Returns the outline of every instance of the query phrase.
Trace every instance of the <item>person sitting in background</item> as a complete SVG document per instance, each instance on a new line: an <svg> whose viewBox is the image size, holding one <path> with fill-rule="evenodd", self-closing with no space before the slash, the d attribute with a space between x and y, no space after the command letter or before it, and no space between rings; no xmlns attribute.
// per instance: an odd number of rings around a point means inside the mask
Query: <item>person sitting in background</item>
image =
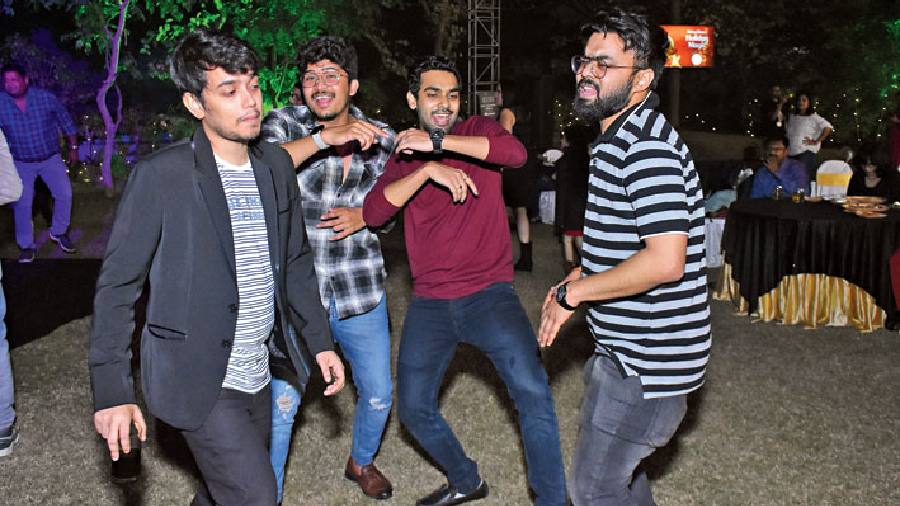
<svg viewBox="0 0 900 506"><path fill-rule="evenodd" d="M776 136L766 139L765 144L766 157L763 164L754 175L750 198L766 198L772 196L776 188L780 186L787 195L801 189L808 193L809 187L809 178L805 166L799 161L787 157L788 139L784 136Z"/></svg>
<svg viewBox="0 0 900 506"><path fill-rule="evenodd" d="M851 196L872 196L883 197L889 202L900 200L900 180L895 171L890 169L890 162L885 152L870 145L863 145L855 156L856 164L856 169L849 183L847 194Z"/></svg>
<svg viewBox="0 0 900 506"><path fill-rule="evenodd" d="M786 134L790 143L788 153L791 158L798 160L804 164L808 177L815 174L817 166L817 155L821 148L821 144L833 131L833 125L815 112L812 95L804 91L799 91L796 97L795 109L786 122Z"/></svg>

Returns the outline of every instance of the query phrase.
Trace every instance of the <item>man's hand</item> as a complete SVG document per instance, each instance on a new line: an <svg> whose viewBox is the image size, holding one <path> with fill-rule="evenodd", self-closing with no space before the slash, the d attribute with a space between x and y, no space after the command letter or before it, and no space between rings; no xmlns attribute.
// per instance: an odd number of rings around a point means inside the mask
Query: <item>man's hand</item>
<svg viewBox="0 0 900 506"><path fill-rule="evenodd" d="M343 207L331 209L320 217L321 222L317 226L317 228L331 228L336 234L329 239L335 241L345 238L366 226L363 216L363 212L362 208L352 208Z"/></svg>
<svg viewBox="0 0 900 506"><path fill-rule="evenodd" d="M365 151L375 143L376 137L384 137L388 136L387 132L368 122L353 118L351 118L350 122L346 125L325 128L320 133L322 140L327 144L331 146L340 146L346 144L355 140L359 142L363 151Z"/></svg>
<svg viewBox="0 0 900 506"><path fill-rule="evenodd" d="M146 424L140 409L136 404L124 404L96 411L94 415L94 423L96 431L106 440L112 460L117 461L119 457L119 447L125 454L131 451L129 435L130 426L133 421L141 442L146 441Z"/></svg>
<svg viewBox="0 0 900 506"><path fill-rule="evenodd" d="M802 144L805 145L816 145L818 141L807 136L802 140Z"/></svg>
<svg viewBox="0 0 900 506"><path fill-rule="evenodd" d="M429 162L423 168L430 179L441 186L447 188L450 192L454 202L464 202L468 195L468 191L470 188L472 192L476 197L478 194L478 189L472 180L464 171L436 162Z"/></svg>
<svg viewBox="0 0 900 506"><path fill-rule="evenodd" d="M538 337L539 345L543 347L551 346L556 338L561 327L575 312L564 309L555 299L556 291L561 284L580 279L582 270L579 266L570 272L561 282L550 288L548 292L542 307L540 327Z"/></svg>
<svg viewBox="0 0 900 506"><path fill-rule="evenodd" d="M336 394L343 388L345 381L345 374L343 365L340 359L334 351L319 352L315 358L319 366L325 381L328 384L324 392L327 397Z"/></svg>
<svg viewBox="0 0 900 506"><path fill-rule="evenodd" d="M435 148L428 132L417 128L410 128L398 134L396 138L395 153L411 154L414 152L432 152Z"/></svg>

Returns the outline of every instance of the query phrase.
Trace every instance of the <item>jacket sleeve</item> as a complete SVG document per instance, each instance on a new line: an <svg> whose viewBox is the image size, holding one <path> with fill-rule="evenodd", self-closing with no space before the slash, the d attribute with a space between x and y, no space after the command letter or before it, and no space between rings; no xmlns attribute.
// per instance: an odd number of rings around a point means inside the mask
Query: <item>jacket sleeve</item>
<svg viewBox="0 0 900 506"><path fill-rule="evenodd" d="M302 324L297 329L305 341L312 356L324 351L334 350L327 313L322 306L314 264L314 255L306 235L300 198L293 172L288 177L291 200L290 209L291 215L288 242L288 248L285 268L288 303L294 313L301 318ZM290 168L290 161L286 152L278 152L286 158L286 166Z"/></svg>
<svg viewBox="0 0 900 506"><path fill-rule="evenodd" d="M153 168L146 162L140 162L131 173L118 209L97 283L94 304L94 312L88 360L96 410L136 402L131 371L131 345L134 328L134 305L141 292L159 241L162 222L162 204Z"/></svg>

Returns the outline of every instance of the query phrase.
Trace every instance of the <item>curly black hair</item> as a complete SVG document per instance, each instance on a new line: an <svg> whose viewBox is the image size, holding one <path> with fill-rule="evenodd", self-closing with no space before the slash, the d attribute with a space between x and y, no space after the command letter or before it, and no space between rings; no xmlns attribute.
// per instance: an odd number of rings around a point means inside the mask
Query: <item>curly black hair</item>
<svg viewBox="0 0 900 506"><path fill-rule="evenodd" d="M668 37L662 27L655 23L645 14L625 11L619 8L613 8L608 11L602 10L598 12L593 20L583 25L580 32L582 44L586 44L594 33L600 33L605 36L609 33L616 33L624 43L624 51L634 51L634 66L651 69L655 73L650 89L655 89L662 75L666 59L666 51L668 47Z"/></svg>
<svg viewBox="0 0 900 506"><path fill-rule="evenodd" d="M198 30L185 35L178 44L170 59L170 77L180 91L190 93L202 100L202 91L206 85L206 71L221 68L229 74L241 74L254 73L260 68L260 61L254 50L245 42L231 35L211 30Z"/></svg>
<svg viewBox="0 0 900 506"><path fill-rule="evenodd" d="M322 60L329 60L335 63L348 73L350 80L358 79L358 57L355 48L347 43L343 38L335 36L322 36L311 40L300 49L297 57L298 67L301 73L305 73L308 66Z"/></svg>
<svg viewBox="0 0 900 506"><path fill-rule="evenodd" d="M414 66L408 73L408 90L416 97L420 89L421 75L426 72L434 70L446 71L452 73L456 78L458 83L461 83L460 74L454 62L449 57L431 55L426 57Z"/></svg>

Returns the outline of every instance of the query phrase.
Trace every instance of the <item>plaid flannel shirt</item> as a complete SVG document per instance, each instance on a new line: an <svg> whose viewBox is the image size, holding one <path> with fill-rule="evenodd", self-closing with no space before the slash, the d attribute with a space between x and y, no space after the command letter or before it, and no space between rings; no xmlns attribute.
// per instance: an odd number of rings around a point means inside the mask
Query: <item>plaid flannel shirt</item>
<svg viewBox="0 0 900 506"><path fill-rule="evenodd" d="M350 113L354 118L368 122L388 132L390 136L377 138L377 142L366 151L353 153L347 178L343 181L343 159L331 148L319 151L300 165L297 176L307 234L315 256L315 265L323 307L328 308L334 298L338 318L342 319L367 312L377 306L383 296L385 271L379 240L374 232L366 227L339 241L329 240L335 233L329 228L317 228L321 216L331 209L338 207L362 207L364 199L384 171L385 165L393 150L396 134L387 124L367 118L358 108L351 106ZM306 106L290 106L270 111L263 122L261 139L280 144L307 136L316 125L315 117Z"/></svg>
<svg viewBox="0 0 900 506"><path fill-rule="evenodd" d="M77 129L68 112L62 104L51 92L31 86L26 93L26 108L24 112L19 109L11 96L6 93L0 93L0 126L5 134L10 151L15 160L30 162L42 161L60 152L60 130L67 136L76 135Z"/></svg>

